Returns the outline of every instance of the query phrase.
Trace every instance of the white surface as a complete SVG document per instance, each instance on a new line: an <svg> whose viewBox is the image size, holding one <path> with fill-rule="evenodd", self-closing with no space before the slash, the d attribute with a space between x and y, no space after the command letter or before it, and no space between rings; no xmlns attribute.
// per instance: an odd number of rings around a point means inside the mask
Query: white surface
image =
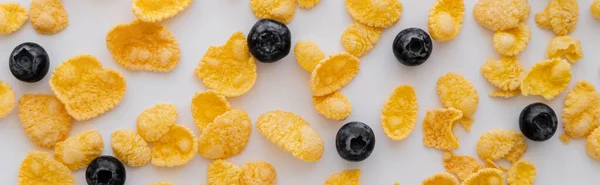
<svg viewBox="0 0 600 185"><path fill-rule="evenodd" d="M479 67L488 57L499 58L492 46L492 32L478 25L471 14L475 0L467 0L464 25L459 36L448 43L435 43L433 54L426 63L418 67L405 67L396 61L391 51L391 43L398 32L407 27L418 27L426 29L428 11L434 0L403 0L404 10L400 22L385 30L374 50L362 58L361 71L354 81L341 91L352 101L354 111L347 121L362 121L370 125L376 133L377 141L375 150L369 159L360 163L348 163L339 157L335 149L335 133L344 122L330 121L315 112L308 87L309 75L297 63L292 54L275 64L258 64L258 77L255 86L244 96L229 100L233 107L247 110L254 122L261 113L277 109L295 112L305 118L322 137L325 143L325 152L320 162L313 164L302 162L272 144L254 128L249 144L243 153L228 160L240 165L251 160L265 160L274 165L278 173L278 185L322 184L328 176L346 169L362 168L361 184L391 185L396 181L405 185L416 185L432 174L444 171L441 151L424 147L422 143L422 121L426 110L441 107L435 88L436 78L448 72L456 72L464 75L478 88L480 99L479 109L473 117L477 120L468 134L459 126L455 132L460 139L461 146L456 154L476 156L475 145L481 133L494 128L518 129L518 114L527 104L538 101L547 102L560 116L566 92L551 101L545 101L540 97L519 97L511 99L490 98L486 95L494 89L480 74ZM81 53L89 53L98 57L105 67L116 69L124 74L128 83L127 93L118 107L95 119L83 122L74 122L71 135L89 129L98 129L104 137L105 145L103 154L111 156L110 139L111 132L117 129L135 129L136 116L144 109L160 102L176 104L180 112L178 122L198 132L193 123L190 111L190 101L193 94L206 88L193 76L193 72L207 48L212 45L222 45L233 32L241 30L246 34L257 19L251 11L247 0L195 0L189 8L174 18L163 22L180 41L182 61L171 73L131 72L122 68L112 59L105 45L105 35L112 26L134 20L129 0L63 0L69 15L70 27L56 35L40 35L35 32L29 22L20 31L8 36L0 36L0 59L4 61L0 70L0 80L10 83L19 98L25 93L51 93L48 83L49 75L39 83L28 84L17 81L11 74L7 66L9 55L15 45L28 41L36 42L45 47L51 58L51 71L65 59ZM560 126L556 135L549 141L542 143L528 142L529 148L523 158L532 161L538 169L537 185L563 185L567 184L592 185L600 181L600 163L586 156L584 140L576 140L565 146L557 139L562 130ZM324 0L312 10L299 9L289 27L293 35L292 40L309 39L315 41L328 54L342 51L339 36L352 21L346 10L342 0ZM419 96L419 120L414 132L406 139L399 142L388 139L381 130L379 119L382 105L395 87L404 84L414 85ZM25 137L16 109L8 117L0 120L0 184L15 184L20 163L29 151L38 149ZM587 79L599 88L598 51L600 21L593 19L589 11L590 0L582 0L579 23L572 36L582 40L585 58L574 65L571 89L576 80ZM174 168L161 168L148 165L138 168L127 168L127 184L141 185L161 181L171 181L178 185L197 185L206 182L206 169L209 161L198 156L185 166ZM532 39L520 58L526 68L545 58L545 47L555 33L535 26L533 14L545 8L547 0L532 0L532 13L527 21L532 30ZM78 184L85 184L84 169L73 172ZM28 6L29 0L16 0Z"/></svg>

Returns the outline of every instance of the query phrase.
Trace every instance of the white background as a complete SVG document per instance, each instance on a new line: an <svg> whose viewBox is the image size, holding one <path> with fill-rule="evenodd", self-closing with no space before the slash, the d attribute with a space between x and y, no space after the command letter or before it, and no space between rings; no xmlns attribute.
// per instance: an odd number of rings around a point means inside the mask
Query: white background
<svg viewBox="0 0 600 185"><path fill-rule="evenodd" d="M539 101L547 103L561 116L566 92L551 101L545 101L540 97L518 97L510 99L491 98L486 95L495 89L480 75L479 67L489 58L499 58L492 45L492 32L478 25L471 14L475 0L467 0L464 24L458 37L448 43L434 43L433 56L424 64L417 67L406 67L398 63L391 52L391 44L396 34L403 29L410 27L426 28L429 9L434 0L403 0L404 7L402 19L394 26L384 30L381 39L368 55L361 57L361 70L353 82L341 90L353 103L353 112L347 121L361 121L370 125L376 134L377 144L371 158L359 163L349 163L340 158L335 149L335 133L346 121L332 121L321 116L314 110L309 89L309 74L298 65L292 54L277 63L269 64L258 63L258 76L255 86L243 96L229 100L233 107L246 110L254 122L261 113L278 109L295 112L307 120L325 141L325 152L320 162L315 164L302 162L271 143L254 128L249 144L244 152L227 160L239 165L254 160L264 160L273 164L278 173L278 184L288 185L323 184L328 176L346 169L358 168L362 169L361 184L391 185L396 181L404 185L416 185L430 175L444 171L441 151L424 147L422 143L422 121L426 110L441 107L435 88L437 78L448 72L457 72L467 77L477 88L480 99L479 108L474 117L476 121L469 134L458 126L454 132L460 139L461 148L455 151L459 155L476 155L475 143L482 133L493 128L518 129L518 114L527 104ZM49 75L65 58L84 53L92 54L100 59L105 67L116 69L124 74L128 83L127 93L119 106L95 119L73 123L71 135L90 129L97 129L103 134L105 145L103 154L111 156L110 139L111 132L117 129L135 129L136 116L144 109L161 102L175 104L179 110L178 123L191 128L198 134L190 114L190 101L193 94L206 88L192 74L208 46L224 44L231 34L239 30L247 34L257 19L251 11L248 0L195 0L189 8L172 19L163 22L179 40L182 58L176 69L169 73L135 72L125 70L112 59L105 45L105 34L116 24L134 21L130 0L63 0L69 15L70 26L56 35L41 35L36 33L29 22L19 31L7 36L0 36L0 58L5 62L0 70L0 79L10 84L19 99L23 94L51 93L48 83ZM570 145L563 145L557 138L562 131L562 121L556 135L548 141L541 143L528 141L529 148L523 158L537 165L537 185L591 185L600 183L600 162L593 160L585 154L585 140L574 140ZM314 9L299 9L290 25L293 44L300 39L312 39L328 54L344 51L340 43L341 32L354 21L347 13L343 0L323 0ZM414 132L404 141L391 141L382 132L379 119L382 105L396 86L404 84L415 86L419 102L419 120ZM0 184L16 184L20 161L32 150L42 150L33 145L25 135L15 109L9 116L0 120ZM593 19L588 9L592 0L581 0L580 5L580 18L576 29L571 35L581 40L585 57L573 66L573 78L569 90L577 80L587 79L600 88L598 53L600 21ZM206 168L209 161L198 156L185 166L174 168L161 168L148 165L137 168L127 168L127 184L142 185L160 181L171 181L178 185L197 185L206 182ZM14 47L25 41L35 42L45 47L51 58L50 73L40 83L29 84L18 81L11 74L8 67L8 58ZM531 0L532 12L527 21L533 31L530 43L520 57L522 64L528 68L537 62L545 59L545 48L554 34L535 25L533 14L542 10L549 0ZM85 184L84 169L73 172L78 184ZM16 0L28 7L30 0Z"/></svg>

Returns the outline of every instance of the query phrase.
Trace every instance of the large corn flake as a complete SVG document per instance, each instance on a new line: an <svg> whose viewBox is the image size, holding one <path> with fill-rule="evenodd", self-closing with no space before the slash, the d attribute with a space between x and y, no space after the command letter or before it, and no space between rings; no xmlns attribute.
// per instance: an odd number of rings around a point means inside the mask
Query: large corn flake
<svg viewBox="0 0 600 185"><path fill-rule="evenodd" d="M36 151L31 151L28 155L22 162L19 169L18 180L17 184L20 185L75 185L75 179L68 168L64 165L56 161L50 157L50 155L44 152Z"/></svg>
<svg viewBox="0 0 600 185"><path fill-rule="evenodd" d="M330 94L339 90L344 86L348 84L356 76L359 71L360 67L360 60L354 56L345 52L332 55L322 60L314 69L311 74L310 85L310 89L314 97L315 96L322 96Z"/></svg>
<svg viewBox="0 0 600 185"><path fill-rule="evenodd" d="M436 87L438 93L441 101L443 105L447 108L454 108L462 111L463 118L467 118L473 115L476 111L478 106L479 100L478 93L473 84L469 81L463 76L459 74L455 73L448 73L443 76L439 78ZM472 119L464 119L459 121L467 131L470 130L471 123L475 121Z"/></svg>
<svg viewBox="0 0 600 185"><path fill-rule="evenodd" d="M53 95L31 95L27 94L19 99L19 117L26 134L33 142L37 146L42 148L53 149L57 142L65 140L68 136L70 129L71 129L72 119L67 113L63 104Z"/></svg>
<svg viewBox="0 0 600 185"><path fill-rule="evenodd" d="M295 14L296 10L296 0L250 0L250 5L252 10L257 17L264 19L271 19L279 21L287 24L292 20Z"/></svg>
<svg viewBox="0 0 600 185"><path fill-rule="evenodd" d="M33 0L30 5L29 15L33 27L38 33L45 34L53 34L57 33L61 31L67 27L69 23L68 16L66 11L62 4L61 0Z"/></svg>
<svg viewBox="0 0 600 185"><path fill-rule="evenodd" d="M0 35L7 35L16 31L20 29L28 19L27 9L18 3L14 2L7 2L5 3L0 3Z"/></svg>
<svg viewBox="0 0 600 185"><path fill-rule="evenodd" d="M146 71L167 72L171 71L176 67L180 60L180 50L178 42L172 33L163 25L156 23L148 23L137 20L127 24L119 24L111 29L106 36L106 45L109 51L118 64L126 69L136 71L142 70Z"/></svg>
<svg viewBox="0 0 600 185"><path fill-rule="evenodd" d="M600 160L600 127L598 127L587 137L586 144L586 151L588 155L592 158L596 160Z"/></svg>
<svg viewBox="0 0 600 185"><path fill-rule="evenodd" d="M478 170L479 170L480 166L478 162L474 157L468 156L458 156L448 151L446 151L443 155L443 161L444 167L446 170L448 172L456 174L457 176L460 180L464 180L466 179Z"/></svg>
<svg viewBox="0 0 600 185"><path fill-rule="evenodd" d="M201 131L214 121L216 117L230 110L231 110L231 106L224 96L212 91L197 92L192 98L191 107L192 116L197 127Z"/></svg>
<svg viewBox="0 0 600 185"><path fill-rule="evenodd" d="M240 179L240 185L275 185L277 180L277 176L275 168L270 164L266 162L262 161L254 161L252 162L248 162L241 166L242 171Z"/></svg>
<svg viewBox="0 0 600 185"><path fill-rule="evenodd" d="M73 118L80 121L94 118L116 107L121 101L125 94L126 88L126 81L121 73L111 69L103 68L101 63L95 56L85 54L72 57L63 62L54 71L49 81L51 89L59 100L64 103L67 111Z"/></svg>
<svg viewBox="0 0 600 185"><path fill-rule="evenodd" d="M423 142L425 146L430 147L436 148L442 150L454 150L459 148L458 137L454 136L453 129L456 121L460 119L463 115L461 111L453 108L447 109L436 109L427 111L426 115L423 122L423 133L424 135Z"/></svg>
<svg viewBox="0 0 600 185"><path fill-rule="evenodd" d="M235 185L240 184L240 178L243 172L243 170L239 167L234 164L224 160L213 160L209 165L207 171L207 177L208 185Z"/></svg>
<svg viewBox="0 0 600 185"><path fill-rule="evenodd" d="M571 69L571 65L567 61L558 58L554 58L537 63L533 66L525 76L522 81L521 86L521 90L522 94L526 96L531 95L539 95L543 96L547 101L552 99L566 89L570 83L572 74Z"/></svg>
<svg viewBox="0 0 600 185"><path fill-rule="evenodd" d="M182 125L175 124L168 133L158 140L152 143L151 151L152 155L152 164L159 167L172 167L181 166L187 163L195 157L198 149L198 144L194 135L192 131L188 128Z"/></svg>
<svg viewBox="0 0 600 185"><path fill-rule="evenodd" d="M142 111L138 116L136 126L138 134L147 142L153 142L158 140L164 136L175 124L178 114L177 108L171 104L158 104L153 106Z"/></svg>
<svg viewBox="0 0 600 185"><path fill-rule="evenodd" d="M15 106L16 102L15 94L10 85L4 82L0 81L0 118L4 118L5 117L12 112Z"/></svg>
<svg viewBox="0 0 600 185"><path fill-rule="evenodd" d="M486 158L485 163L481 168L482 169L487 168L491 168L498 169L504 172L507 172L508 170L502 166L498 165L493 161L489 159L487 159Z"/></svg>
<svg viewBox="0 0 600 185"><path fill-rule="evenodd" d="M464 0L437 0L433 5L429 12L428 25L428 29L430 34L433 39L437 41L442 42L448 41L456 37L459 33L461 29L464 18L464 14L465 10Z"/></svg>
<svg viewBox="0 0 600 185"><path fill-rule="evenodd" d="M495 49L501 54L507 56L515 56L524 50L528 44L530 40L531 36L531 31L529 27L526 22L520 22L516 28L514 28L502 31L496 31L493 37L493 44Z"/></svg>
<svg viewBox="0 0 600 185"><path fill-rule="evenodd" d="M492 168L486 168L478 171L465 180L464 180L462 185L504 185L504 176L502 171L498 169Z"/></svg>
<svg viewBox="0 0 600 185"><path fill-rule="evenodd" d="M486 28L494 31L511 29L518 27L520 21L524 21L529 15L531 7L528 0L479 0L474 7L473 13L476 20L479 24Z"/></svg>
<svg viewBox="0 0 600 185"><path fill-rule="evenodd" d="M600 19L600 0L594 0L591 5L590 8L591 13L595 18Z"/></svg>
<svg viewBox="0 0 600 185"><path fill-rule="evenodd" d="M313 102L318 113L330 119L339 121L344 120L350 115L352 111L352 107L351 103L346 96L338 92L333 93L328 95L322 96L313 96Z"/></svg>
<svg viewBox="0 0 600 185"><path fill-rule="evenodd" d="M458 185L460 184L458 180L452 175L446 172L442 172L442 173L435 174L423 180L421 184L424 185Z"/></svg>
<svg viewBox="0 0 600 185"><path fill-rule="evenodd" d="M139 19L145 22L156 22L164 20L173 17L181 12L187 8L192 2L192 0L132 0L132 10L135 16Z"/></svg>
<svg viewBox="0 0 600 185"><path fill-rule="evenodd" d="M309 72L312 72L316 66L321 60L325 58L325 56L323 52L317 44L312 41L308 40L301 40L296 43L296 44L294 48L294 54L296 58L296 59L302 68Z"/></svg>
<svg viewBox="0 0 600 185"><path fill-rule="evenodd" d="M316 131L301 117L293 113L284 111L277 110L275 111L271 111L260 115L256 123L259 132L269 139L272 142L286 151L290 152L297 158L307 162L316 162L320 160L324 151L324 145L323 141Z"/></svg>
<svg viewBox="0 0 600 185"><path fill-rule="evenodd" d="M297 0L298 6L302 8L306 8L309 9L313 7L321 1L319 0Z"/></svg>
<svg viewBox="0 0 600 185"><path fill-rule="evenodd" d="M398 0L345 0L346 8L351 16L357 21L367 26L381 28L385 28L389 27L393 25L400 20L402 13L403 7L402 3Z"/></svg>
<svg viewBox="0 0 600 185"><path fill-rule="evenodd" d="M151 158L151 151L149 146L147 142L142 139L136 132L129 130L117 130L112 133L111 140L111 146L112 150L116 157L126 164L133 167L142 166L150 162Z"/></svg>
<svg viewBox="0 0 600 185"><path fill-rule="evenodd" d="M90 162L101 155L104 147L103 140L101 135L98 131L94 130L90 130L79 133L74 136L72 136L61 142L58 142L55 147L54 156L56 160L64 164L71 170L75 170L86 167Z"/></svg>
<svg viewBox="0 0 600 185"><path fill-rule="evenodd" d="M194 73L197 78L201 80L205 86L227 97L235 97L243 95L251 89L255 82L257 76L255 59L251 57L246 38L242 32L235 32L223 46L215 47L213 46L209 47L200 62Z"/></svg>
<svg viewBox="0 0 600 185"><path fill-rule="evenodd" d="M417 97L414 88L411 86L405 85L401 85L395 89L390 97L386 101L382 109L381 120L382 127L386 135L393 140L403 140L413 131L417 121L418 106Z"/></svg>
<svg viewBox="0 0 600 185"><path fill-rule="evenodd" d="M515 140L513 136L515 131L510 131L499 129L494 129L484 133L479 139L477 143L477 154L481 159L485 159L496 160L507 155L511 151L515 145Z"/></svg>
<svg viewBox="0 0 600 185"><path fill-rule="evenodd" d="M517 57L504 56L499 60L489 59L482 65L480 69L483 76L493 85L499 88L504 91L513 91L519 89L521 82L521 80L524 74L524 70Z"/></svg>
<svg viewBox="0 0 600 185"><path fill-rule="evenodd" d="M325 185L358 185L360 181L361 170L359 169L355 169L351 170L343 170L342 172L333 174L334 175L329 176L324 184Z"/></svg>
<svg viewBox="0 0 600 185"><path fill-rule="evenodd" d="M591 83L580 79L572 90L568 92L565 102L565 107L563 110L562 118L563 122L563 128L568 135L573 138L585 138L596 128L600 125L600 96Z"/></svg>
<svg viewBox="0 0 600 185"><path fill-rule="evenodd" d="M520 94L521 94L521 90L518 88L515 90L510 91L500 90L496 90L490 93L489 96L492 97L510 98L514 97Z"/></svg>
<svg viewBox="0 0 600 185"><path fill-rule="evenodd" d="M553 38L547 48L546 55L550 58L556 58L563 57L567 58L570 62L574 63L583 57L583 54L580 41L570 36L566 35L564 36L558 36Z"/></svg>
<svg viewBox="0 0 600 185"><path fill-rule="evenodd" d="M539 27L544 28L552 29L556 34L561 35L566 35L574 30L577 24L579 16L579 9L577 0L551 0L543 11L535 14L535 21Z"/></svg>
<svg viewBox="0 0 600 185"><path fill-rule="evenodd" d="M371 50L378 41L381 36L382 30L381 28L377 28L366 26L358 22L352 24L342 33L341 40L342 45L345 51L357 57L363 56Z"/></svg>
<svg viewBox="0 0 600 185"><path fill-rule="evenodd" d="M526 151L528 147L525 138L522 134L515 131L511 131L513 140L514 141L514 145L508 154L503 157L504 158L514 163L518 161L519 161Z"/></svg>
<svg viewBox="0 0 600 185"><path fill-rule="evenodd" d="M507 177L508 185L531 185L534 183L536 176L536 169L534 165L528 161L521 160L513 164L509 170Z"/></svg>
<svg viewBox="0 0 600 185"><path fill-rule="evenodd" d="M241 153L245 148L247 146L252 129L252 124L249 116L245 111L238 109L234 109L219 116L207 127L203 129L198 141L198 151L201 156L208 159L224 159Z"/></svg>

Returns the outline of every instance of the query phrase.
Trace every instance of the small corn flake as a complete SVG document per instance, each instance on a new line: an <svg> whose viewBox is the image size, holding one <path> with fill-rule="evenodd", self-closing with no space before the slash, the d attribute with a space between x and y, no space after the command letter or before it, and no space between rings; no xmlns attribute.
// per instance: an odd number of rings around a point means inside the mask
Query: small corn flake
<svg viewBox="0 0 600 185"><path fill-rule="evenodd" d="M68 113L75 119L80 121L92 119L116 107L121 101L125 94L126 88L126 82L123 76L120 72L107 68L103 68L101 63L96 57L86 54L71 57L59 65L52 74L49 82L52 90L58 99L64 104Z"/></svg>
<svg viewBox="0 0 600 185"><path fill-rule="evenodd" d="M339 121L344 120L350 115L352 111L352 107L351 103L346 96L338 92L333 93L328 95L323 96L313 97L313 103L317 112L325 117L330 119Z"/></svg>
<svg viewBox="0 0 600 185"><path fill-rule="evenodd" d="M354 169L352 170L343 170L342 172L333 174L334 175L329 176L324 185L358 185L360 181L361 170L359 169Z"/></svg>
<svg viewBox="0 0 600 185"><path fill-rule="evenodd" d="M441 173L435 174L427 178L422 181L422 185L458 185L460 184L458 180L454 176L449 173L445 172L443 172Z"/></svg>
<svg viewBox="0 0 600 185"><path fill-rule="evenodd" d="M213 46L209 47L195 70L194 75L203 82L205 86L226 97L237 97L243 95L251 89L256 81L257 73L256 63L253 57L251 57L246 38L242 32L235 32L223 46L215 47Z"/></svg>
<svg viewBox="0 0 600 185"><path fill-rule="evenodd" d="M191 107L192 116L197 127L201 131L214 121L216 117L230 110L231 110L231 106L224 96L212 91L197 92L192 98Z"/></svg>
<svg viewBox="0 0 600 185"><path fill-rule="evenodd" d="M15 2L7 2L5 3L0 3L0 35L7 35L12 33L18 30L23 27L28 18L27 9L20 4Z"/></svg>
<svg viewBox="0 0 600 185"><path fill-rule="evenodd" d="M354 56L345 52L332 55L322 60L314 69L311 74L310 85L310 89L314 97L315 96L322 96L330 94L339 90L350 82L358 73L360 69L360 60Z"/></svg>
<svg viewBox="0 0 600 185"><path fill-rule="evenodd" d="M468 156L458 156L448 151L446 151L443 155L443 161L444 167L446 170L448 172L456 174L457 176L461 181L466 179L478 170L479 170L480 166L478 162L474 157Z"/></svg>
<svg viewBox="0 0 600 185"><path fill-rule="evenodd" d="M405 85L401 85L394 90L392 94L387 100L384 105L382 109L381 121L383 130L386 135L393 140L403 140L413 131L417 121L418 105L417 97L414 88L411 86Z"/></svg>
<svg viewBox="0 0 600 185"><path fill-rule="evenodd" d="M459 110L453 108L445 109L441 108L427 111L426 115L423 122L423 133L424 135L423 142L425 146L435 148L442 150L454 150L459 148L458 137L454 136L453 129L456 121L463 117L462 112Z"/></svg>
<svg viewBox="0 0 600 185"><path fill-rule="evenodd" d="M474 8L473 13L476 20L479 24L486 28L494 31L505 30L514 28L518 27L520 21L524 21L529 15L531 7L528 0L478 0ZM511 11L504 11L506 10L513 10Z"/></svg>
<svg viewBox="0 0 600 185"><path fill-rule="evenodd" d="M302 68L309 72L312 72L316 66L321 60L325 58L325 55L318 45L312 41L308 40L301 40L296 43L296 44L294 48L294 54L296 58L296 59Z"/></svg>
<svg viewBox="0 0 600 185"><path fill-rule="evenodd" d="M600 19L600 0L594 0L591 5L590 8L591 13L595 18Z"/></svg>
<svg viewBox="0 0 600 185"><path fill-rule="evenodd" d="M520 160L521 158L527 150L528 146L524 137L523 134L517 132L513 130L514 131L510 131L514 142L514 146L513 147L508 154L503 157L504 158L514 163Z"/></svg>
<svg viewBox="0 0 600 185"><path fill-rule="evenodd" d="M539 27L544 28L552 29L556 34L560 36L568 34L574 30L577 24L579 16L579 9L577 0L551 0L543 11L535 14L535 21Z"/></svg>
<svg viewBox="0 0 600 185"><path fill-rule="evenodd" d="M352 24L342 33L341 40L342 45L345 51L357 57L363 56L369 52L374 46L378 41L381 36L382 30L381 28L377 28L366 26L358 22Z"/></svg>
<svg viewBox="0 0 600 185"><path fill-rule="evenodd" d="M465 180L464 180L462 185L503 185L504 183L504 176L502 171L498 169L492 168L486 168L478 171Z"/></svg>
<svg viewBox="0 0 600 185"><path fill-rule="evenodd" d="M204 129L198 140L198 151L201 156L208 159L224 159L241 153L247 146L252 129L252 124L249 116L245 111L238 109L234 109L223 114L217 117L214 122Z"/></svg>
<svg viewBox="0 0 600 185"><path fill-rule="evenodd" d="M175 124L178 114L177 108L171 104L158 104L153 106L142 111L138 116L136 126L138 134L147 142L153 142L158 140L168 133L169 131Z"/></svg>
<svg viewBox="0 0 600 185"><path fill-rule="evenodd" d="M318 4L321 1L319 0L297 0L298 6L302 8L310 9L311 8Z"/></svg>
<svg viewBox="0 0 600 185"><path fill-rule="evenodd" d="M565 102L565 107L562 114L563 126L566 134L573 138L584 138L591 134L592 131L600 125L600 96L591 83L580 79L572 90L568 92Z"/></svg>
<svg viewBox="0 0 600 185"><path fill-rule="evenodd" d="M550 58L557 58L564 57L574 64L576 62L583 57L583 54L580 41L570 36L566 35L564 36L558 36L553 38L547 48L546 55Z"/></svg>
<svg viewBox="0 0 600 185"><path fill-rule="evenodd" d="M394 185L400 185L400 183L396 182L395 181Z"/></svg>
<svg viewBox="0 0 600 185"><path fill-rule="evenodd" d="M173 17L189 7L193 0L158 0L160 1L154 0L132 0L132 10L135 16L139 19L145 22L158 22Z"/></svg>
<svg viewBox="0 0 600 185"><path fill-rule="evenodd" d="M296 0L250 0L250 5L252 10L257 17L263 19L271 19L279 21L285 23L285 24L290 23L294 16L296 11Z"/></svg>
<svg viewBox="0 0 600 185"><path fill-rule="evenodd" d="M19 117L26 134L33 142L37 146L42 148L53 149L57 142L65 140L68 136L70 129L71 129L72 119L67 113L63 104L53 95L33 95L27 94L19 99Z"/></svg>
<svg viewBox="0 0 600 185"><path fill-rule="evenodd" d="M464 0L437 0L433 5L429 12L428 25L429 32L432 38L437 41L441 42L445 42L451 40L456 37L459 33L461 29L464 18L464 14L465 10Z"/></svg>
<svg viewBox="0 0 600 185"><path fill-rule="evenodd" d="M507 155L515 145L515 141L513 135L515 131L510 131L499 129L494 129L484 133L479 139L477 143L477 154L481 159L485 159L496 160Z"/></svg>
<svg viewBox="0 0 600 185"><path fill-rule="evenodd" d="M277 110L275 111L271 111L260 115L256 123L259 132L272 142L286 151L290 152L298 159L308 162L316 162L320 160L324 151L324 145L323 141L316 131L301 117L293 113L284 111Z"/></svg>
<svg viewBox="0 0 600 185"><path fill-rule="evenodd" d="M119 24L111 29L106 36L106 45L109 51L118 64L126 69L134 71L141 71L168 72L173 70L178 64L180 60L180 50L178 42L172 33L163 25L156 23L148 23L137 20L127 24Z"/></svg>
<svg viewBox="0 0 600 185"><path fill-rule="evenodd" d="M207 170L207 177L208 185L225 185L225 184L229 185L240 184L240 178L243 172L243 170L239 167L234 164L224 160L215 160L210 163Z"/></svg>
<svg viewBox="0 0 600 185"><path fill-rule="evenodd" d="M463 76L459 74L455 73L448 73L443 76L439 78L436 87L438 93L441 101L443 105L447 108L454 108L459 110L463 112L463 117L471 117L476 111L478 106L479 100L478 93L473 84L469 81ZM461 123L465 129L470 128L470 123Z"/></svg>
<svg viewBox="0 0 600 185"><path fill-rule="evenodd" d="M520 94L521 94L521 90L518 88L515 90L510 91L500 90L496 90L490 93L489 96L492 97L509 98L515 97L516 96Z"/></svg>
<svg viewBox="0 0 600 185"><path fill-rule="evenodd" d="M533 185L536 177L536 169L534 165L528 161L522 160L513 164L508 172L507 177L508 185Z"/></svg>
<svg viewBox="0 0 600 185"><path fill-rule="evenodd" d="M562 143L566 145L569 144L572 138L566 133L562 133L559 137L559 139Z"/></svg>
<svg viewBox="0 0 600 185"><path fill-rule="evenodd" d="M27 156L22 162L19 169L18 179L17 185L40 185L44 184L65 185L75 185L75 179L71 173L71 170L61 163L51 158L50 155L44 152L36 151L31 151Z"/></svg>
<svg viewBox="0 0 600 185"><path fill-rule="evenodd" d="M385 28L390 27L399 21L402 14L403 7L402 3L398 0L380 0L376 1L368 0L345 0L346 8L349 13L353 19L367 26L381 28Z"/></svg>
<svg viewBox="0 0 600 185"><path fill-rule="evenodd" d="M513 91L519 89L521 82L521 80L524 74L524 70L518 58L516 57L503 56L500 60L489 59L482 65L480 69L483 76L493 85L499 88L504 91Z"/></svg>
<svg viewBox="0 0 600 185"><path fill-rule="evenodd" d="M38 33L45 34L55 34L61 31L67 27L69 23L68 16L66 11L62 4L61 0L33 0L30 5L29 15L33 27Z"/></svg>
<svg viewBox="0 0 600 185"><path fill-rule="evenodd" d="M509 171L505 168L499 165L498 165L493 161L489 159L486 159L485 162L484 166L480 168L492 168L501 170L502 172L506 172Z"/></svg>
<svg viewBox="0 0 600 185"><path fill-rule="evenodd" d="M159 182L155 183L150 184L152 185L175 185L173 183L169 182Z"/></svg>
<svg viewBox="0 0 600 185"><path fill-rule="evenodd" d="M520 53L525 49L529 42L531 37L531 31L528 25L524 22L520 22L516 28L514 28L502 31L496 31L493 37L493 45L496 50L501 54L507 56L515 56Z"/></svg>
<svg viewBox="0 0 600 185"><path fill-rule="evenodd" d="M567 88L571 80L572 74L571 69L571 65L567 61L558 58L554 58L537 63L533 66L525 76L522 81L521 86L521 90L522 94L526 96L531 95L539 95L543 96L546 100L550 100L557 96Z"/></svg>
<svg viewBox="0 0 600 185"><path fill-rule="evenodd" d="M4 82L0 81L0 118L4 118L5 117L12 112L15 106L16 102L15 94L10 85Z"/></svg>
<svg viewBox="0 0 600 185"><path fill-rule="evenodd" d="M151 159L151 151L149 146L147 142L142 139L136 132L129 130L117 130L112 133L111 140L111 146L112 150L116 157L129 166L134 167L143 166L148 163Z"/></svg>
<svg viewBox="0 0 600 185"><path fill-rule="evenodd" d="M82 132L70 137L63 141L56 144L55 148L54 156L56 160L62 163L70 169L75 170L80 169L85 167L93 160L101 155L104 147L103 140L101 135L98 131L94 130L90 130Z"/></svg>
<svg viewBox="0 0 600 185"><path fill-rule="evenodd" d="M254 161L252 162L248 162L241 166L242 171L240 179L241 185L275 185L277 180L277 176L275 168L270 164L266 162L262 161Z"/></svg>
<svg viewBox="0 0 600 185"><path fill-rule="evenodd" d="M151 151L152 155L152 164L159 167L172 167L181 166L186 164L195 157L198 149L198 144L194 135L192 131L188 128L182 125L175 124L168 133L158 140L152 143Z"/></svg>
<svg viewBox="0 0 600 185"><path fill-rule="evenodd" d="M586 151L589 156L594 159L600 161L600 127L598 127L587 137L586 144Z"/></svg>

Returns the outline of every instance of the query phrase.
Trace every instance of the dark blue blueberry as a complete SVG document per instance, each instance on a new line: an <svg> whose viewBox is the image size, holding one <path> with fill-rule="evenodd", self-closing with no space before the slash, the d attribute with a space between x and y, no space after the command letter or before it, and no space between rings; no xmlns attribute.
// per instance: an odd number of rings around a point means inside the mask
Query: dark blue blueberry
<svg viewBox="0 0 600 185"><path fill-rule="evenodd" d="M521 132L529 139L535 141L545 141L551 138L555 133L557 129L557 118L555 113L552 108L547 105L543 103L533 103L524 108L521 113L519 119L519 124Z"/></svg>
<svg viewBox="0 0 600 185"><path fill-rule="evenodd" d="M353 162L357 162L362 161L368 158L371 154L374 149L375 143L375 136L372 129L367 125L361 122L349 122L340 128L336 136L336 148L338 153L342 158Z"/></svg>
<svg viewBox="0 0 600 185"><path fill-rule="evenodd" d="M89 185L121 185L125 184L126 176L126 171L124 166L117 158L110 156L100 156L92 161L88 166L86 172L86 180Z"/></svg>
<svg viewBox="0 0 600 185"><path fill-rule="evenodd" d="M30 83L37 82L41 80L45 77L48 72L50 63L48 55L44 48L36 43L27 42L21 44L14 48L10 56L9 61L9 67L11 72L15 77L21 81Z"/></svg>
<svg viewBox="0 0 600 185"><path fill-rule="evenodd" d="M289 54L291 47L291 35L290 31L287 26L283 23L274 20L268 19L261 19L253 26L247 38L248 45L251 53L258 61L266 63L272 63L277 61L283 58Z"/></svg>
<svg viewBox="0 0 600 185"><path fill-rule="evenodd" d="M433 48L432 41L428 33L423 30L419 28L407 28L398 33L393 42L393 47L392 45L393 52L397 60L401 63L407 66L417 66L423 64L430 56L432 52Z"/></svg>

